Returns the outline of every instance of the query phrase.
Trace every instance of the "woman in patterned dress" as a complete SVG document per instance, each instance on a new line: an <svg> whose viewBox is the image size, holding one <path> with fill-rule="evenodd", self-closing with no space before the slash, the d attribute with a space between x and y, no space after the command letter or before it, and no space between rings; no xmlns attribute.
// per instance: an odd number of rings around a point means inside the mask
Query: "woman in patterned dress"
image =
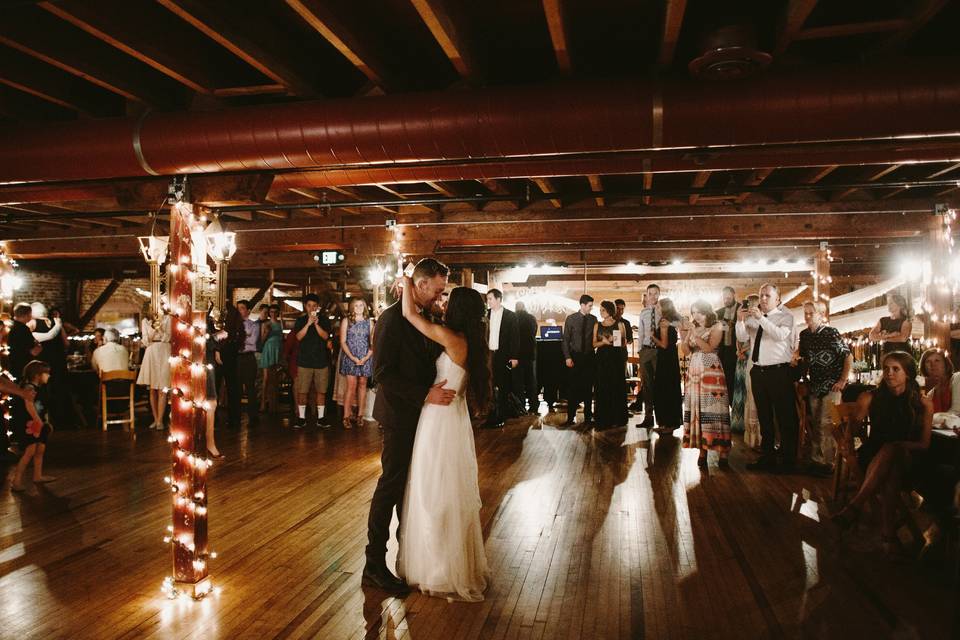
<svg viewBox="0 0 960 640"><path fill-rule="evenodd" d="M347 387L343 403L344 410L343 425L346 430L355 425L360 426L365 407L367 388L367 381L372 372L372 366L374 331L374 322L369 317L369 310L364 299L358 298L350 302L350 313L341 321L340 336L342 355L340 361L340 373L347 378ZM356 419L352 415L355 396L358 408Z"/></svg>
<svg viewBox="0 0 960 640"><path fill-rule="evenodd" d="M269 403L271 411L277 411L278 398L277 377L277 368L280 364L283 341L283 330L280 318L280 308L278 304L272 304L268 307L267 318L260 323L260 339L262 346L258 366L263 371L262 390L260 411L265 412Z"/></svg>
<svg viewBox="0 0 960 640"><path fill-rule="evenodd" d="M709 303L699 299L691 308L694 326L686 325L681 329L682 349L691 356L687 374L688 378L684 398L684 446L699 449L698 466L706 467L708 450L716 450L720 456L719 467L725 468L729 467L727 458L731 445L730 418L726 382L720 359L716 352L723 336L723 329Z"/></svg>
<svg viewBox="0 0 960 640"><path fill-rule="evenodd" d="M750 358L750 341L743 342L737 341L737 348L738 359L736 371L733 400L731 404L731 429L735 432L743 433L744 444L753 449L759 449L760 443L760 432L758 416L752 393L752 385L750 377L750 372L752 365ZM756 307L759 303L759 296L754 294L745 298L749 308Z"/></svg>

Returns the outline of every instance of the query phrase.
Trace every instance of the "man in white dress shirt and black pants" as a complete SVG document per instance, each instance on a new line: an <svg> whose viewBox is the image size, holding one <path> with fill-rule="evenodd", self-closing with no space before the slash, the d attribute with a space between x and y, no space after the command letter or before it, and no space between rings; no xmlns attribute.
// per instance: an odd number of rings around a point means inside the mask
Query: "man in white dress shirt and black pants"
<svg viewBox="0 0 960 640"><path fill-rule="evenodd" d="M755 462L746 466L752 470L790 473L795 468L799 424L795 400L794 378L791 363L793 354L794 318L791 312L781 304L779 290L775 285L766 284L760 288L760 307L739 311L736 331L739 341L750 341L750 355L753 365L750 373L753 397L756 405L761 431L761 457ZM778 425L780 430L781 458L778 466L775 448Z"/></svg>

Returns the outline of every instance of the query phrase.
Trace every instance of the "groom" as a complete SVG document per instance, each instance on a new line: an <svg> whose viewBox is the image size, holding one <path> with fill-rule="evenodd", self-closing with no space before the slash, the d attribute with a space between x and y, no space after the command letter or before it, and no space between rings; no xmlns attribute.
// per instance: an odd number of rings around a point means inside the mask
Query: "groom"
<svg viewBox="0 0 960 640"><path fill-rule="evenodd" d="M392 513L395 506L400 519L416 430L421 410L425 404L449 405L455 396L455 391L443 389L445 380L432 386L436 375L435 362L441 347L422 335L403 317L399 300L380 315L375 336L373 375L378 385L373 415L383 428L382 472L373 495L368 520L368 541L362 584L379 587L390 593L401 595L408 591L407 585L388 569L385 558ZM402 295L412 295L422 313L428 313L439 300L447 284L449 268L433 258L424 258L417 263L412 276L414 288Z"/></svg>

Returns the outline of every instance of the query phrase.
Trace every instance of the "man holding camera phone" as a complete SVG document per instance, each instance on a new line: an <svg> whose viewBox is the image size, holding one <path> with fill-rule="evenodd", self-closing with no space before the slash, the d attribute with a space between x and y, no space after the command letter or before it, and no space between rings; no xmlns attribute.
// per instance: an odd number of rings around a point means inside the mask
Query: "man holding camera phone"
<svg viewBox="0 0 960 640"><path fill-rule="evenodd" d="M297 371L295 386L298 416L293 428L303 428L306 423L306 405L311 388L315 389L318 427L329 428L329 421L325 419L325 397L329 380L329 356L327 350L327 340L332 332L329 320L319 312L319 296L311 293L304 297L303 303L305 314L297 319L293 330L300 344L297 359Z"/></svg>

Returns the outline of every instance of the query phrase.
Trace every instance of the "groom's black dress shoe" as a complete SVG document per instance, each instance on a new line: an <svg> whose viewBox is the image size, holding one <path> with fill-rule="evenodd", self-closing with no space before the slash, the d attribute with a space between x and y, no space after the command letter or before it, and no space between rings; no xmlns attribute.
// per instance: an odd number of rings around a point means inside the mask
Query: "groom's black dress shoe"
<svg viewBox="0 0 960 640"><path fill-rule="evenodd" d="M361 582L363 585L376 587L391 594L400 596L408 594L410 590L409 586L402 580L393 575L385 566L367 564L364 568Z"/></svg>

